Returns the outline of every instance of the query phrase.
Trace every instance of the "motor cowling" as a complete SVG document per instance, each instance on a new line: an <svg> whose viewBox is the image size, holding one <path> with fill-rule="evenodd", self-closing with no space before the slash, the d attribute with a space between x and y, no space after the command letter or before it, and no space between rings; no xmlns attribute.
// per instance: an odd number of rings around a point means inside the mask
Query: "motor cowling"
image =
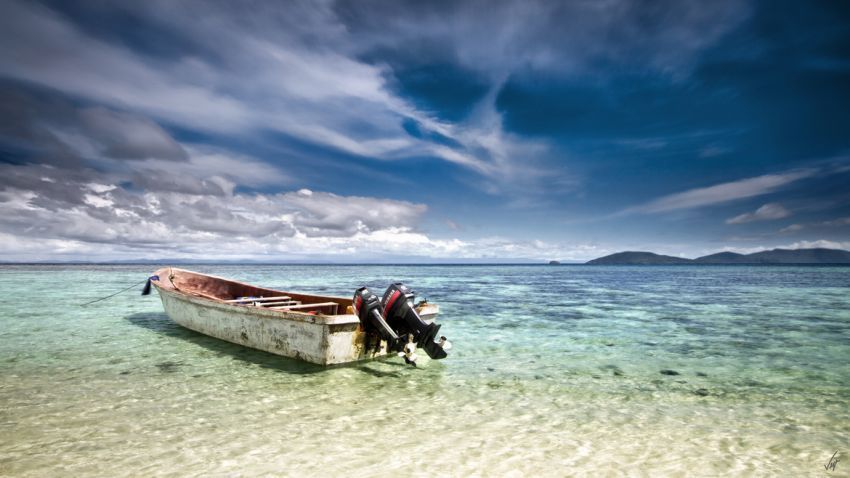
<svg viewBox="0 0 850 478"><path fill-rule="evenodd" d="M421 319L415 309L414 305L415 293L403 283L394 283L388 287L381 300L385 321L395 332L398 337L405 337L412 333L414 343L425 351L433 359L441 359L447 356L444 348L434 341L442 325L434 323L428 324Z"/></svg>
<svg viewBox="0 0 850 478"><path fill-rule="evenodd" d="M367 333L371 333L379 335L382 339L387 341L389 351L390 350L400 351L404 344L397 333L385 322L383 307L378 296L370 291L365 287L361 287L355 291L353 299L353 305L356 312Z"/></svg>

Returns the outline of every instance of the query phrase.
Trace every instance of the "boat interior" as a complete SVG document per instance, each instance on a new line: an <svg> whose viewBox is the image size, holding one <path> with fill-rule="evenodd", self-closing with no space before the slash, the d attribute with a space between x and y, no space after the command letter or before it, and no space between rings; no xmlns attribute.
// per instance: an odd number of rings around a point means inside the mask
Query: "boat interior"
<svg viewBox="0 0 850 478"><path fill-rule="evenodd" d="M352 299L287 292L255 286L243 283L175 268L166 268L157 270L158 286L236 306L256 307L273 310L297 312L316 315L335 315L348 313L348 307L352 305Z"/></svg>

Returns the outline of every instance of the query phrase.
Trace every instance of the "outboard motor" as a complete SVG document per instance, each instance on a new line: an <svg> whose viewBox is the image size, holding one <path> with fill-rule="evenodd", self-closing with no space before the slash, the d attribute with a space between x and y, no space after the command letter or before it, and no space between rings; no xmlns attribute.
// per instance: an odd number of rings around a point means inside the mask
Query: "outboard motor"
<svg viewBox="0 0 850 478"><path fill-rule="evenodd" d="M383 316L383 307L377 295L371 292L365 287L361 287L355 291L353 299L354 308L358 316L366 331L372 333L376 333L383 339L387 341L389 351L392 350L400 351L404 345L394 330L388 325Z"/></svg>
<svg viewBox="0 0 850 478"><path fill-rule="evenodd" d="M414 292L402 283L394 283L388 287L381 301L386 322L395 331L397 336L405 337L408 333L413 335L413 342L419 347L425 350L431 359L441 359L448 356L442 346L434 341L441 326L435 323L428 324L420 318L414 307Z"/></svg>

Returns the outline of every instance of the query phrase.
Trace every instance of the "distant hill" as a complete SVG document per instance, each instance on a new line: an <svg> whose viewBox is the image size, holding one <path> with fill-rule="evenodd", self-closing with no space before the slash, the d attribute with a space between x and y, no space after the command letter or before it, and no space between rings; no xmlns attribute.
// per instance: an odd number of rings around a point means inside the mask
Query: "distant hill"
<svg viewBox="0 0 850 478"><path fill-rule="evenodd" d="M710 263L768 264L850 264L850 251L820 248L813 249L798 249L794 250L784 249L776 249L745 255L730 253L724 253L707 256L696 259L697 262ZM730 254L720 259L728 262L722 262L714 258L724 254Z"/></svg>
<svg viewBox="0 0 850 478"><path fill-rule="evenodd" d="M649 252L627 251L609 255L589 261L587 264L602 265L644 265L667 264L686 264L694 262L690 259L682 258L657 254Z"/></svg>
<svg viewBox="0 0 850 478"><path fill-rule="evenodd" d="M650 252L621 252L591 260L586 264L631 265L701 264L850 264L850 251L833 249L815 248L813 249L776 249L749 254L741 254L730 252L723 252L700 257L692 260L683 258L655 254Z"/></svg>
<svg viewBox="0 0 850 478"><path fill-rule="evenodd" d="M746 255L732 252L720 252L722 253L717 253L700 257L693 261L697 263L712 264L731 264L748 263Z"/></svg>

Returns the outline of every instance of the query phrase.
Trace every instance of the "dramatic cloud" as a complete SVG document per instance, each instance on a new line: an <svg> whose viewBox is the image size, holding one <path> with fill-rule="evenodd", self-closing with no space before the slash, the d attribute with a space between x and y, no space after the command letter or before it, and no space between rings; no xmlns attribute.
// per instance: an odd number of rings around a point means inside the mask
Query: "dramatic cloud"
<svg viewBox="0 0 850 478"><path fill-rule="evenodd" d="M61 260L69 258L91 259L179 257L201 259L255 259L280 260L306 258L381 260L386 257L479 259L522 258L541 260L553 257L574 258L598 249L593 246L567 246L536 241L518 241L505 238L487 238L471 241L432 238L421 230L420 223L428 208L422 204L373 197L345 196L306 189L269 194L236 192L235 184L260 185L287 181L278 171L249 157L232 157L226 152L189 148L187 161L146 160L123 162L124 169L105 172L89 169L66 170L49 164L0 165L0 260Z"/></svg>
<svg viewBox="0 0 850 478"><path fill-rule="evenodd" d="M230 187L215 187L225 180L217 176L187 180L179 192L174 190L174 182L150 181L143 192L134 192L135 184L122 186L121 176L116 174L100 175L94 172L85 177L68 178L62 170L32 167L27 170L28 179L20 176L3 190L3 223L8 224L13 221L50 229L51 235L61 236L66 226L81 218L103 222L86 228L98 239L104 231L126 226L127 233L115 237L130 242L134 241L132 228L151 221L173 230L202 233L227 233L235 235L266 235L283 231L287 235L298 233L308 236L369 231L390 227L412 227L426 207L406 202L330 194L305 190L270 195L233 193ZM197 181L198 187L194 190L189 181ZM165 177L167 173L161 170L160 175Z"/></svg>
<svg viewBox="0 0 850 478"><path fill-rule="evenodd" d="M123 169L104 172L86 168L65 169L49 164L0 165L0 260L63 260L71 258L97 260L175 257L194 259L251 259L282 260L322 258L328 260L383 260L387 258L435 258L480 259L519 258L542 260L554 257L584 259L587 254L608 250L586 245L568 245L490 237L474 240L433 238L422 230L421 223L428 208L422 204L373 197L347 196L307 189L276 193L236 192L235 184L259 185L289 181L280 172L252 158L189 147L187 161L145 160L121 162Z"/></svg>
<svg viewBox="0 0 850 478"><path fill-rule="evenodd" d="M781 219L789 216L792 214L780 204L776 203L768 203L758 208L756 211L742 214L726 220L726 224L742 224L757 221L763 221Z"/></svg>
<svg viewBox="0 0 850 478"><path fill-rule="evenodd" d="M624 212L633 213L657 213L710 206L747 198L768 194L796 181L814 176L819 171L815 169L803 169L777 174L771 174L729 182L707 187L694 189L662 197L642 205L626 209Z"/></svg>
<svg viewBox="0 0 850 478"><path fill-rule="evenodd" d="M187 160L187 152L162 127L145 117L102 107L79 107L53 93L28 90L0 80L0 136L0 144L12 141L11 145L21 161L48 163L67 166L97 159L116 160L157 159L171 161Z"/></svg>
<svg viewBox="0 0 850 478"><path fill-rule="evenodd" d="M377 237L385 231L412 233L426 206L407 202L352 196L344 197L329 193L304 190L270 195L233 193L232 186L214 187L225 180L217 176L194 180L199 186L179 182L180 191L174 191L175 182L150 181L143 192L136 192L133 184L125 186L119 174L102 175L89 170L86 175L70 176L55 168L33 166L25 169L16 168L17 177L0 192L0 231L15 231L16 237L95 244L99 243L138 249L154 246L159 250L185 251L203 246L218 251L220 243L232 244L235 250L240 244L263 245L252 253L262 254L277 247L276 242L295 237L302 241L358 237ZM19 241L4 246L7 255Z"/></svg>
<svg viewBox="0 0 850 478"><path fill-rule="evenodd" d="M223 1L76 2L6 0L0 4L0 240L4 259L51 257L218 257L222 258L405 257L587 259L620 249L604 239L678 254L697 235L704 241L721 240L709 227L728 219L745 239L760 221L788 216L781 204L792 205L800 225L794 238L840 240L850 201L846 191L848 152L846 76L838 53L846 42L844 15L818 3L804 6L807 21L797 33L776 26L794 23L787 10L748 0L558 2L513 0L446 2L335 1L252 2L248 7ZM696 175L726 182L683 191ZM674 231L662 227L672 215L696 228ZM778 173L754 177L768 164ZM699 214L661 214L700 209Z"/></svg>
<svg viewBox="0 0 850 478"><path fill-rule="evenodd" d="M433 238L421 231L419 223L427 209L423 204L366 197L344 196L305 189L277 194L241 194L217 190L205 191L200 189L192 193L170 191L171 183L160 189L153 182L144 193L113 183L117 176L100 176L92 172L86 177L67 178L53 167L33 166L25 169L28 179L20 178L0 191L0 259L35 260L58 260L70 257L90 259L175 257L202 259L256 259L279 260L306 258L381 260L386 257L479 259L522 258L541 260L553 257L580 257L597 249L592 246L568 247L536 241L525 242L501 238L489 238L473 241Z"/></svg>
<svg viewBox="0 0 850 478"><path fill-rule="evenodd" d="M107 157L119 159L153 159L182 160L187 158L186 152L160 126L149 120L124 113L115 112L102 107L82 109L79 114L80 123L88 132L87 138L96 141L96 147L100 148L100 154Z"/></svg>
<svg viewBox="0 0 850 478"><path fill-rule="evenodd" d="M509 177L503 164L520 140L509 140L496 124L482 133L474 126L451 125L436 120L390 92L385 81L390 72L384 66L365 63L346 55L348 37L333 13L320 6L303 5L296 9L310 18L301 23L282 17L274 4L233 14L227 6L203 3L195 6L205 12L203 19L174 26L170 23L190 14L191 9L166 2L152 4L132 13L152 23L181 29L193 44L222 45L213 58L192 55L175 58L151 57L84 33L56 12L37 4L11 1L5 4L0 24L0 57L4 58L3 75L102 103L116 110L130 110L170 124L218 134L243 135L266 129L350 154L385 160L420 157L425 153L496 179ZM128 159L182 157L178 147L163 138L156 123L126 114L98 108L81 112L82 123L98 131L86 139L99 140L102 154ZM454 141L452 147L410 136L401 125L405 119L417 122L424 129ZM311 27L329 33L322 46L311 43ZM88 144L66 133L64 143L74 143L80 150ZM291 31L281 34L281 26L280 21Z"/></svg>
<svg viewBox="0 0 850 478"><path fill-rule="evenodd" d="M428 155L470 169L488 179L485 191L533 191L538 179L554 172L543 165L544 142L507 133L494 106L498 93L509 75L531 68L574 74L600 64L648 64L661 73L687 70L697 53L748 16L748 7L740 0L725 0L706 5L695 2L664 2L649 13L627 0L600 4L555 4L544 2L512 2L447 4L298 2L285 6L259 3L247 9L216 2L152 2L132 6L93 4L82 7L82 12L131 17L174 42L173 50L155 56L82 29L59 12L37 3L6 1L0 20L0 57L4 58L3 76L45 87L186 128L230 135L268 130L353 155L392 160ZM402 51L407 60L455 61L486 74L488 94L479 99L481 112L454 124L419 108L394 90L392 78L410 66L394 61ZM180 156L174 145L163 142L153 124L118 118L111 134L122 146L106 143L104 153L126 158ZM109 125L106 111L94 110L87 121L102 129ZM401 126L404 120L416 122L428 135L412 136ZM571 41L560 41L560 32L570 31ZM433 142L431 136L450 140Z"/></svg>

